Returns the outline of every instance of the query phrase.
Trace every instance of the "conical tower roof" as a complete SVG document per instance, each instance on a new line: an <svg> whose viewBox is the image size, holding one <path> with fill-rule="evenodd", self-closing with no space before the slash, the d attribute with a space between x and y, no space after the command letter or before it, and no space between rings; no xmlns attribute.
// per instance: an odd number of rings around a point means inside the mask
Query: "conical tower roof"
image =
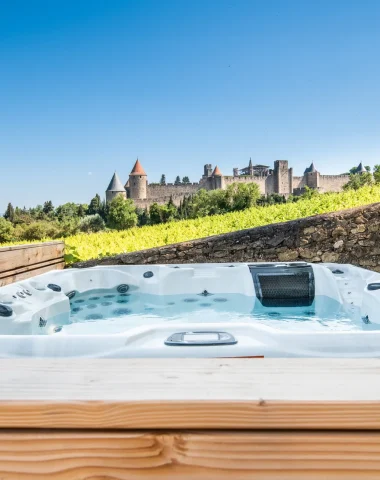
<svg viewBox="0 0 380 480"><path fill-rule="evenodd" d="M361 161L357 168L357 173L365 173L366 171L366 170L363 166Z"/></svg>
<svg viewBox="0 0 380 480"><path fill-rule="evenodd" d="M124 192L125 190L119 177L116 172L115 172L112 178L106 191L120 192Z"/></svg>
<svg viewBox="0 0 380 480"><path fill-rule="evenodd" d="M304 173L306 174L307 173L313 173L317 171L315 167L313 161L310 166L307 168L306 168Z"/></svg>
<svg viewBox="0 0 380 480"><path fill-rule="evenodd" d="M216 166L212 174L212 176L222 176L222 174L218 166Z"/></svg>
<svg viewBox="0 0 380 480"><path fill-rule="evenodd" d="M137 159L131 172L130 175L142 175L146 176L146 174L140 162L137 157Z"/></svg>
<svg viewBox="0 0 380 480"><path fill-rule="evenodd" d="M249 167L252 167L252 163L251 156L249 162Z"/></svg>

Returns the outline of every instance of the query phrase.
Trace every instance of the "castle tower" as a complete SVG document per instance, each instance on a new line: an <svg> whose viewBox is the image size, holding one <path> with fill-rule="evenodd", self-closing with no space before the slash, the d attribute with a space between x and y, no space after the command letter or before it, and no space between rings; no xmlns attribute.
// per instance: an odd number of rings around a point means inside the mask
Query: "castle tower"
<svg viewBox="0 0 380 480"><path fill-rule="evenodd" d="M124 198L126 198L126 191L120 180L115 170L115 172L112 178L106 191L106 202L109 203L114 198L119 195L123 197Z"/></svg>
<svg viewBox="0 0 380 480"><path fill-rule="evenodd" d="M274 163L274 187L275 193L282 195L287 195L291 193L290 188L289 175L288 160L276 160Z"/></svg>
<svg viewBox="0 0 380 480"><path fill-rule="evenodd" d="M366 173L367 171L363 166L361 161L356 170L356 173L363 174L361 173Z"/></svg>
<svg viewBox="0 0 380 480"><path fill-rule="evenodd" d="M212 166L211 164L207 164L205 165L204 166L204 173L203 177L206 178L211 177L212 173Z"/></svg>
<svg viewBox="0 0 380 480"><path fill-rule="evenodd" d="M251 157L250 157L248 169L249 169L249 175L252 176L253 176L254 172L253 171L253 166L252 162Z"/></svg>
<svg viewBox="0 0 380 480"><path fill-rule="evenodd" d="M147 176L141 164L138 159L137 159L133 168L129 176L129 190L131 199L135 199L142 200L147 198Z"/></svg>
<svg viewBox="0 0 380 480"><path fill-rule="evenodd" d="M213 189L223 189L225 188L225 184L223 175L220 170L218 166L216 166L212 174L212 179L213 179L212 183L213 185Z"/></svg>
<svg viewBox="0 0 380 480"><path fill-rule="evenodd" d="M306 169L304 173L305 177L305 181L306 185L310 188L317 189L320 187L320 175L318 171L316 169L313 162L312 162L310 166Z"/></svg>

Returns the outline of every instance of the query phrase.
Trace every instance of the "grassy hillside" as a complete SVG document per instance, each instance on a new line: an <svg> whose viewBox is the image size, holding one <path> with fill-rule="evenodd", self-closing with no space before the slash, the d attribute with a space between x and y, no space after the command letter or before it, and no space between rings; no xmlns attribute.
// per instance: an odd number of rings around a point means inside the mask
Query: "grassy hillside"
<svg viewBox="0 0 380 480"><path fill-rule="evenodd" d="M155 247L188 240L254 227L291 220L308 216L340 210L372 203L380 202L380 185L371 187L364 187L356 191L351 190L346 192L317 195L310 199L303 199L295 203L281 204L263 207L256 207L242 211L191 220L187 220L152 226L148 226L121 231L113 231L94 234L79 234L65 239L67 250L67 263L72 262Z"/></svg>

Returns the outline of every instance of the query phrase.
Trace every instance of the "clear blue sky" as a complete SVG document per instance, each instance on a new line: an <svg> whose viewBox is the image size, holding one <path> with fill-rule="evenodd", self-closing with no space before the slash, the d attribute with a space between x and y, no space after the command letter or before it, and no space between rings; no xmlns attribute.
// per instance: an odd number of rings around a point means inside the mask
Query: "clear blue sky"
<svg viewBox="0 0 380 480"><path fill-rule="evenodd" d="M55 205L68 201L88 202L97 191L102 195L115 169L125 182L138 155L151 181L158 181L162 172L170 182L178 175L188 175L192 181L198 181L205 163L218 164L224 174L231 174L234 166L244 167L251 156L254 162L272 165L275 159L287 159L298 175L313 161L321 173L340 173L361 161L372 166L380 161L380 0L358 0L259 0L113 0L37 1L2 0L0 7L0 213L9 201L18 206L31 206L51 199Z"/></svg>

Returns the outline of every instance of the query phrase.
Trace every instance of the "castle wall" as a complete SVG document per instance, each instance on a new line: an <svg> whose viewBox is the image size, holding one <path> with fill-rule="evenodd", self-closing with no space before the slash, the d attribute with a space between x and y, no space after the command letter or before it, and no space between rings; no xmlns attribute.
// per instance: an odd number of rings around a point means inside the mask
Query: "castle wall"
<svg viewBox="0 0 380 480"><path fill-rule="evenodd" d="M226 187L234 183L255 183L259 186L259 190L261 194L265 194L267 190L269 184L274 182L268 182L268 178L272 177L270 176L266 177L248 176L237 176L239 177L231 176L224 176L224 180L225 184Z"/></svg>
<svg viewBox="0 0 380 480"><path fill-rule="evenodd" d="M184 197L188 195L188 194L177 193L175 194L165 195L161 195L157 197L153 197L149 199L141 200L134 200L134 204L139 208L144 208L142 209L149 208L154 203L161 205L167 204L171 198L175 206L179 206Z"/></svg>
<svg viewBox="0 0 380 480"><path fill-rule="evenodd" d="M348 182L350 178L349 175L320 175L319 186L319 190L322 192L337 192L341 191L343 186Z"/></svg>
<svg viewBox="0 0 380 480"><path fill-rule="evenodd" d="M293 176L293 190L296 189L300 188L304 188L306 184L306 181L305 176Z"/></svg>
<svg viewBox="0 0 380 480"><path fill-rule="evenodd" d="M171 194L174 199L174 196L181 195L181 196L193 194L201 188L199 183L194 183L190 184L184 184L176 185L172 184L160 185L147 185L147 193L146 198L152 203L157 200L162 201L166 198L170 198Z"/></svg>

